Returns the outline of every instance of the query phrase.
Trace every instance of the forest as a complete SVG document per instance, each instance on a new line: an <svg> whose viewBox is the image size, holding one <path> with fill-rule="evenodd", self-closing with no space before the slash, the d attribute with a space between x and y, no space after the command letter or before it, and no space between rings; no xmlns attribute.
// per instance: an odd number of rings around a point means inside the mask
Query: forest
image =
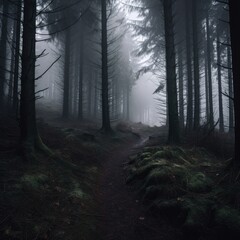
<svg viewBox="0 0 240 240"><path fill-rule="evenodd" d="M240 139L240 35L238 30L240 7L240 1L232 0L0 0L0 239L5 240L167 240L238 240L240 235Z"/></svg>

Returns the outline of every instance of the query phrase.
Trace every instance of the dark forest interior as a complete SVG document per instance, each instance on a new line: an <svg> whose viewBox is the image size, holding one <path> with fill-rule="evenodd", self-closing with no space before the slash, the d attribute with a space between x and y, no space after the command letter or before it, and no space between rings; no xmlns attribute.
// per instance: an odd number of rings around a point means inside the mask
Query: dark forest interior
<svg viewBox="0 0 240 240"><path fill-rule="evenodd" d="M172 240L239 240L240 232L240 56L239 16L240 12L240 1L233 0L59 0L0 0L0 240L7 240Z"/></svg>

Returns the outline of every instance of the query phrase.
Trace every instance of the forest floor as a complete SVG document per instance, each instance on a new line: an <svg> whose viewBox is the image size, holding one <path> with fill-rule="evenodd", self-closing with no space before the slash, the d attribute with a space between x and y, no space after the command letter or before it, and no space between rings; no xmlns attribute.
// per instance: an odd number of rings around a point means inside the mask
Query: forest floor
<svg viewBox="0 0 240 240"><path fill-rule="evenodd" d="M148 139L146 132L141 132L141 128L139 133L142 133L142 138L116 150L112 152L108 158L102 163L101 171L96 195L97 199L97 211L99 215L97 218L97 235L96 239L103 240L158 240L162 239L167 240L179 239L179 231L165 222L152 216L152 215L142 203L133 186L126 185L127 174L125 168L129 161L128 157L137 153L145 144ZM161 139L166 139L163 135Z"/></svg>
<svg viewBox="0 0 240 240"><path fill-rule="evenodd" d="M157 240L166 239L164 240L177 239L177 233L176 229L167 224L163 221L158 220L151 215L144 206L138 196L134 192L134 188L126 185L126 180L127 176L124 168L127 164L129 160L128 157L137 153L144 145L147 138L144 133L141 139L130 144L123 149L122 147L113 152L102 165L96 197L97 197L97 212L99 215L97 219L97 231L98 235L96 239L103 240Z"/></svg>
<svg viewBox="0 0 240 240"><path fill-rule="evenodd" d="M17 152L19 133L18 123L12 116L0 118L0 239L52 239L77 240L84 239L88 240L107 239L137 239L136 233L145 227L145 234L143 239L149 239L148 219L145 215L143 207L132 192L126 185L123 166L128 160L128 156L137 150L137 144L141 143L145 137L153 133L157 129L150 128L139 123L131 126L118 124L114 126L114 134L110 136L105 136L99 131L99 127L88 122L83 123L63 121L53 113L41 111L38 120L39 131L44 143L53 151L54 156L46 156L40 153L36 155L36 161L30 162L25 162L19 157ZM156 232L152 228L151 232Z"/></svg>
<svg viewBox="0 0 240 240"><path fill-rule="evenodd" d="M239 232L240 222L240 217L235 210L219 200L216 205L216 198L220 197L231 201L231 192L224 195L225 189L219 188L216 183L220 178L224 177L221 173L223 163L213 155L208 153L202 148L191 149L187 147L175 149L170 149L164 145L166 138L166 128L151 128L140 123L133 124L127 123L114 124L114 134L110 136L103 135L95 124L87 122L81 124L77 121L63 121L53 113L40 110L39 130L45 144L54 152L53 156L47 157L41 154L37 154L35 162L23 162L16 152L19 133L18 123L11 117L3 117L0 121L0 239L34 239L81 240L137 240L221 239L213 237L206 237L208 233L212 233L211 229L224 229L223 233ZM183 234L185 229L197 232L207 232L204 236L198 235L192 236ZM220 223L216 224L211 220L218 207L222 212L217 212ZM177 221L165 217L167 210L167 215L172 215ZM200 222L207 222L208 226L203 226ZM200 204L196 199L200 199L205 204ZM182 185L177 184L179 176ZM183 222L187 222L184 227L181 226ZM237 186L233 191L239 191ZM210 176L214 181L209 181ZM235 239L233 234L231 239Z"/></svg>

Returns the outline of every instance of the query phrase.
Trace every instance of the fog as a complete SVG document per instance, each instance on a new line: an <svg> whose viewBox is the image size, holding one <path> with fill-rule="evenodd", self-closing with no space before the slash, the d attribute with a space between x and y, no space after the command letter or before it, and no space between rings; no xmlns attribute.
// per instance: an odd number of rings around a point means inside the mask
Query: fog
<svg viewBox="0 0 240 240"><path fill-rule="evenodd" d="M199 11L196 19L192 9L187 11L184 0L180 0L172 6L173 18L166 21L163 5L158 1L111 1L104 10L99 2L83 0L78 2L72 2L69 6L67 2L57 1L50 3L46 1L39 1L38 11L45 9L46 13L37 15L36 22L37 31L36 38L36 84L37 105L39 109L46 108L60 117L101 123L103 116L109 116L110 122L125 121L139 122L152 126L161 126L168 123L167 114L167 109L174 109L183 125L192 124L197 116L198 125L215 125L223 130L233 128L233 105L227 96L233 96L231 65L231 52L227 44L229 31L228 26L218 22L218 14L228 22L228 14L221 9L220 5L209 1L203 1L196 7ZM174 97L175 103L170 108L167 98L169 94ZM168 87L168 77L172 74L173 83L172 87ZM10 86L3 90L11 96L11 86L13 85L10 80ZM9 69L14 67L8 59L6 65ZM7 57L11 58L12 54L8 45ZM11 80L13 76L8 72L7 77ZM173 60L169 56L168 50L172 52ZM171 34L168 30L174 32L174 38ZM168 61L172 61L170 69ZM11 25L12 33L15 26ZM170 21L172 25L166 26Z"/></svg>
<svg viewBox="0 0 240 240"><path fill-rule="evenodd" d="M159 126L165 124L164 119L165 119L158 107L158 94L153 94L159 84L159 80L157 76L150 72L137 76L140 70L148 60L149 56L142 57L136 55L136 51L139 51L141 39L144 38L140 35L137 35L133 28L129 26L133 23L132 22L141 20L136 11L129 11L121 5L116 6L118 9L118 14L124 16L125 25L122 27L125 32L122 37L127 35L128 41L122 41L120 48L129 50L129 62L131 70L131 76L134 82L130 91L130 111L129 120L135 122L140 122L152 126L156 125ZM37 106L49 108L61 117L62 112L64 67L64 53L62 50L62 46L57 39L48 41L44 41L48 36L49 31L43 30L44 31L39 31L37 47L37 54L40 54L44 52L44 55L37 60L36 77L37 77L46 71L42 78L37 81L36 86L36 91L38 94ZM122 116L112 115L113 120L125 120L124 113L124 103L121 99L119 108ZM90 39L87 39L87 44L91 48L96 48L96 44L92 43ZM101 90L98 85L93 87L96 88L99 96ZM111 25L115 25L117 20L112 20ZM74 73L70 72L71 79L75 77ZM99 60L99 56L95 56L95 63ZM119 64L120 58L114 64L115 66ZM85 65L89 65L93 66L93 64L89 62ZM54 64L55 60L60 57L60 59ZM86 93L84 98L88 98L87 93ZM98 75L99 79L101 74L99 71ZM73 61L72 64L79 64ZM121 51L118 45L118 51ZM163 106L163 112L166 110ZM121 78L120 81L125 82ZM85 74L88 74L87 69ZM131 46L129 48L129 42ZM78 41L77 39L73 41Z"/></svg>

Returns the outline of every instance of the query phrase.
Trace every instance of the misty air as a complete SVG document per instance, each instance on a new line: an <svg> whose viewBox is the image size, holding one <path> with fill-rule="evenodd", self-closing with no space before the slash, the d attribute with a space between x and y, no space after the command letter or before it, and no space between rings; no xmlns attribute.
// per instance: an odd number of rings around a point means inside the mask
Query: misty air
<svg viewBox="0 0 240 240"><path fill-rule="evenodd" d="M240 233L240 117L240 37L238 30L240 2L235 0L30 0L0 0L0 240L203 240L238 240Z"/></svg>

